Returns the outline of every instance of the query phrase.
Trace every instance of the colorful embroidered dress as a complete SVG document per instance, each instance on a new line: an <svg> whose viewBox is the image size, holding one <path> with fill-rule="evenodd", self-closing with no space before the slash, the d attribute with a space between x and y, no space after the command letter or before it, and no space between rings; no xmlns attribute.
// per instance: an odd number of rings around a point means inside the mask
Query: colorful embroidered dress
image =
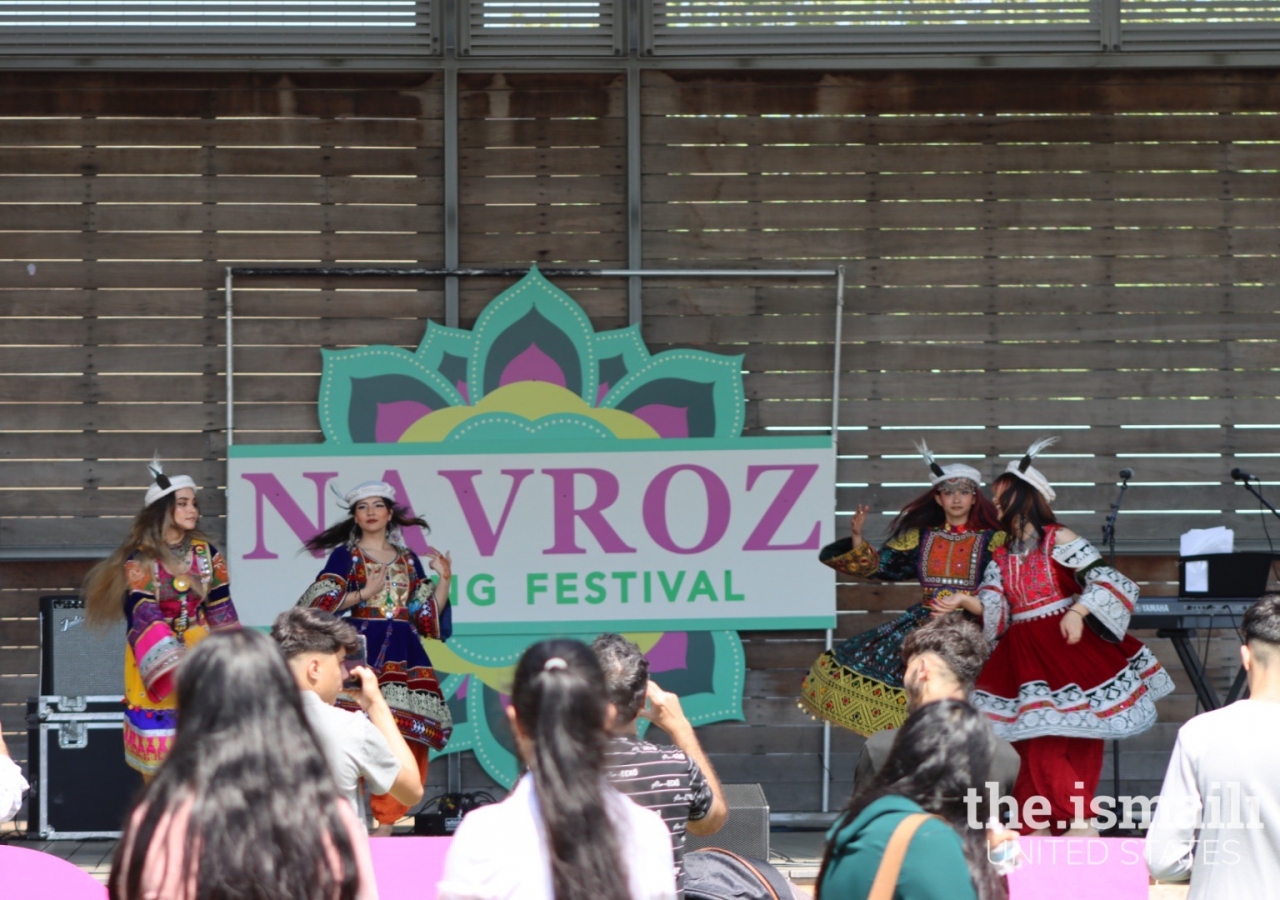
<svg viewBox="0 0 1280 900"><path fill-rule="evenodd" d="M124 606L128 630L125 657L126 713L124 727L126 761L132 768L152 776L167 756L176 727L174 685L174 673L186 650L213 631L238 627L238 617L230 596L229 577L225 560L215 546L194 538L191 542L189 570L176 576L158 562L143 563L131 556L124 564L129 591ZM203 600L196 583L207 586Z"/></svg>
<svg viewBox="0 0 1280 900"><path fill-rule="evenodd" d="M998 642L979 679L971 702L987 713L998 736L1013 742L1049 735L1107 739L1127 737L1145 732L1156 720L1155 702L1173 690L1172 680L1147 647L1125 633L1139 591L1134 583L1105 563L1097 549L1081 537L1059 546L1060 526L1050 525L1043 541L1019 554L1006 545L997 549L977 595L983 605L984 636ZM1090 611L1080 643L1068 645L1060 632L1061 618L1077 601Z"/></svg>
<svg viewBox="0 0 1280 900"><path fill-rule="evenodd" d="M447 744L452 730L452 719L421 638L445 640L451 635L451 605L438 610L434 595L434 583L428 579L417 555L401 547L397 559L386 565L386 586L381 594L350 608L351 624L366 636L369 665L378 675L378 682L405 740L439 750ZM315 583L305 593L298 604L335 612L349 592L360 591L367 584L369 567L380 565L366 556L357 546L335 548ZM338 705L355 711L358 707L354 702L340 695Z"/></svg>
<svg viewBox="0 0 1280 900"><path fill-rule="evenodd" d="M901 659L901 644L908 634L928 620L934 598L960 592L974 592L992 556L993 549L1004 542L1003 532L948 526L939 529L907 530L887 543L878 553L865 541L854 550L848 537L821 550L820 561L842 573L856 578L892 581L919 580L923 591L922 603L915 604L897 619L855 636L819 657L802 683L800 703L810 713L866 736L885 729L901 727L907 715L902 679L905 668Z"/></svg>

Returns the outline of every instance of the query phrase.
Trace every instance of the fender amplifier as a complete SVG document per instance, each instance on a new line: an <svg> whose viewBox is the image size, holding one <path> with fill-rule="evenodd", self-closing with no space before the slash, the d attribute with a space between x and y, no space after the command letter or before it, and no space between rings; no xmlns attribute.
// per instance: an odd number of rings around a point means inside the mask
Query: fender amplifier
<svg viewBox="0 0 1280 900"><path fill-rule="evenodd" d="M45 696L77 697L94 696L122 696L124 692L124 653L126 642L126 631L123 616L106 631L91 630L87 625L83 600L76 596L44 596L40 600L41 638L41 664L40 693Z"/></svg>

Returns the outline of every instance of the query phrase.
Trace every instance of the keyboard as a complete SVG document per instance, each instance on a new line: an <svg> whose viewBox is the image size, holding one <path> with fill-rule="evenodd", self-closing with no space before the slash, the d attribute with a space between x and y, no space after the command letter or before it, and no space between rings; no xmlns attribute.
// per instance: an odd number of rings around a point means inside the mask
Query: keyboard
<svg viewBox="0 0 1280 900"><path fill-rule="evenodd" d="M1230 629L1238 627L1246 610L1256 602L1257 598L1200 598L1178 597L1142 597L1137 602L1129 624L1131 629Z"/></svg>

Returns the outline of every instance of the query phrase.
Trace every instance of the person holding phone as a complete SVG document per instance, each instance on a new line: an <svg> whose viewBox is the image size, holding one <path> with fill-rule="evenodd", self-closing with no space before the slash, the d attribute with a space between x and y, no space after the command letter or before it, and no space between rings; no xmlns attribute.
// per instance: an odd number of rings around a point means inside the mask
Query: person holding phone
<svg viewBox="0 0 1280 900"><path fill-rule="evenodd" d="M406 546L401 529L411 526L427 528L427 523L398 506L394 486L377 480L360 484L341 498L350 516L305 543L311 552L331 551L323 569L297 605L337 614L346 613L355 629L367 638L369 664L396 719L397 727L413 751L423 785L427 776L429 748L440 750L446 745L452 730L452 719L422 639L446 640L451 634L451 560L447 551L428 558L436 579L429 579L420 558ZM408 812L409 806L385 794L372 796L371 809L380 826L376 833L389 834L391 826ZM353 709L354 704L339 697L338 706Z"/></svg>
<svg viewBox="0 0 1280 900"><path fill-rule="evenodd" d="M396 802L411 806L423 798L423 785L414 755L401 734L392 713L380 691L375 674L365 665L351 665L366 643L350 624L320 610L293 608L277 616L270 633L279 646L302 694L303 709L341 794L360 812L364 808L360 795L361 779L372 793L390 795ZM334 706L341 692L354 701L365 714L349 712Z"/></svg>

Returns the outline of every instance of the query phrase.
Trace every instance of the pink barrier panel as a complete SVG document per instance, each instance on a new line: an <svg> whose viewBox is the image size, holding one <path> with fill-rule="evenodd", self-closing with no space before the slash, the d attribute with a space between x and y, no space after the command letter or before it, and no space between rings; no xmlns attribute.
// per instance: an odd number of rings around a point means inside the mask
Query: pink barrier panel
<svg viewBox="0 0 1280 900"><path fill-rule="evenodd" d="M1144 840L1140 838L1114 838L1022 837L1020 842L1027 858L1023 865L1009 877L1010 900L1080 900L1086 898L1113 900L1146 900L1149 893L1149 877L1143 856Z"/></svg>
<svg viewBox="0 0 1280 900"><path fill-rule="evenodd" d="M107 893L106 887L73 864L46 853L18 846L0 845L0 895L6 898L39 898L43 900L105 900Z"/></svg>
<svg viewBox="0 0 1280 900"><path fill-rule="evenodd" d="M435 900L437 885L443 874L445 854L451 842L449 837L370 838L371 854L380 897L389 900L397 898L413 898L417 900Z"/></svg>

